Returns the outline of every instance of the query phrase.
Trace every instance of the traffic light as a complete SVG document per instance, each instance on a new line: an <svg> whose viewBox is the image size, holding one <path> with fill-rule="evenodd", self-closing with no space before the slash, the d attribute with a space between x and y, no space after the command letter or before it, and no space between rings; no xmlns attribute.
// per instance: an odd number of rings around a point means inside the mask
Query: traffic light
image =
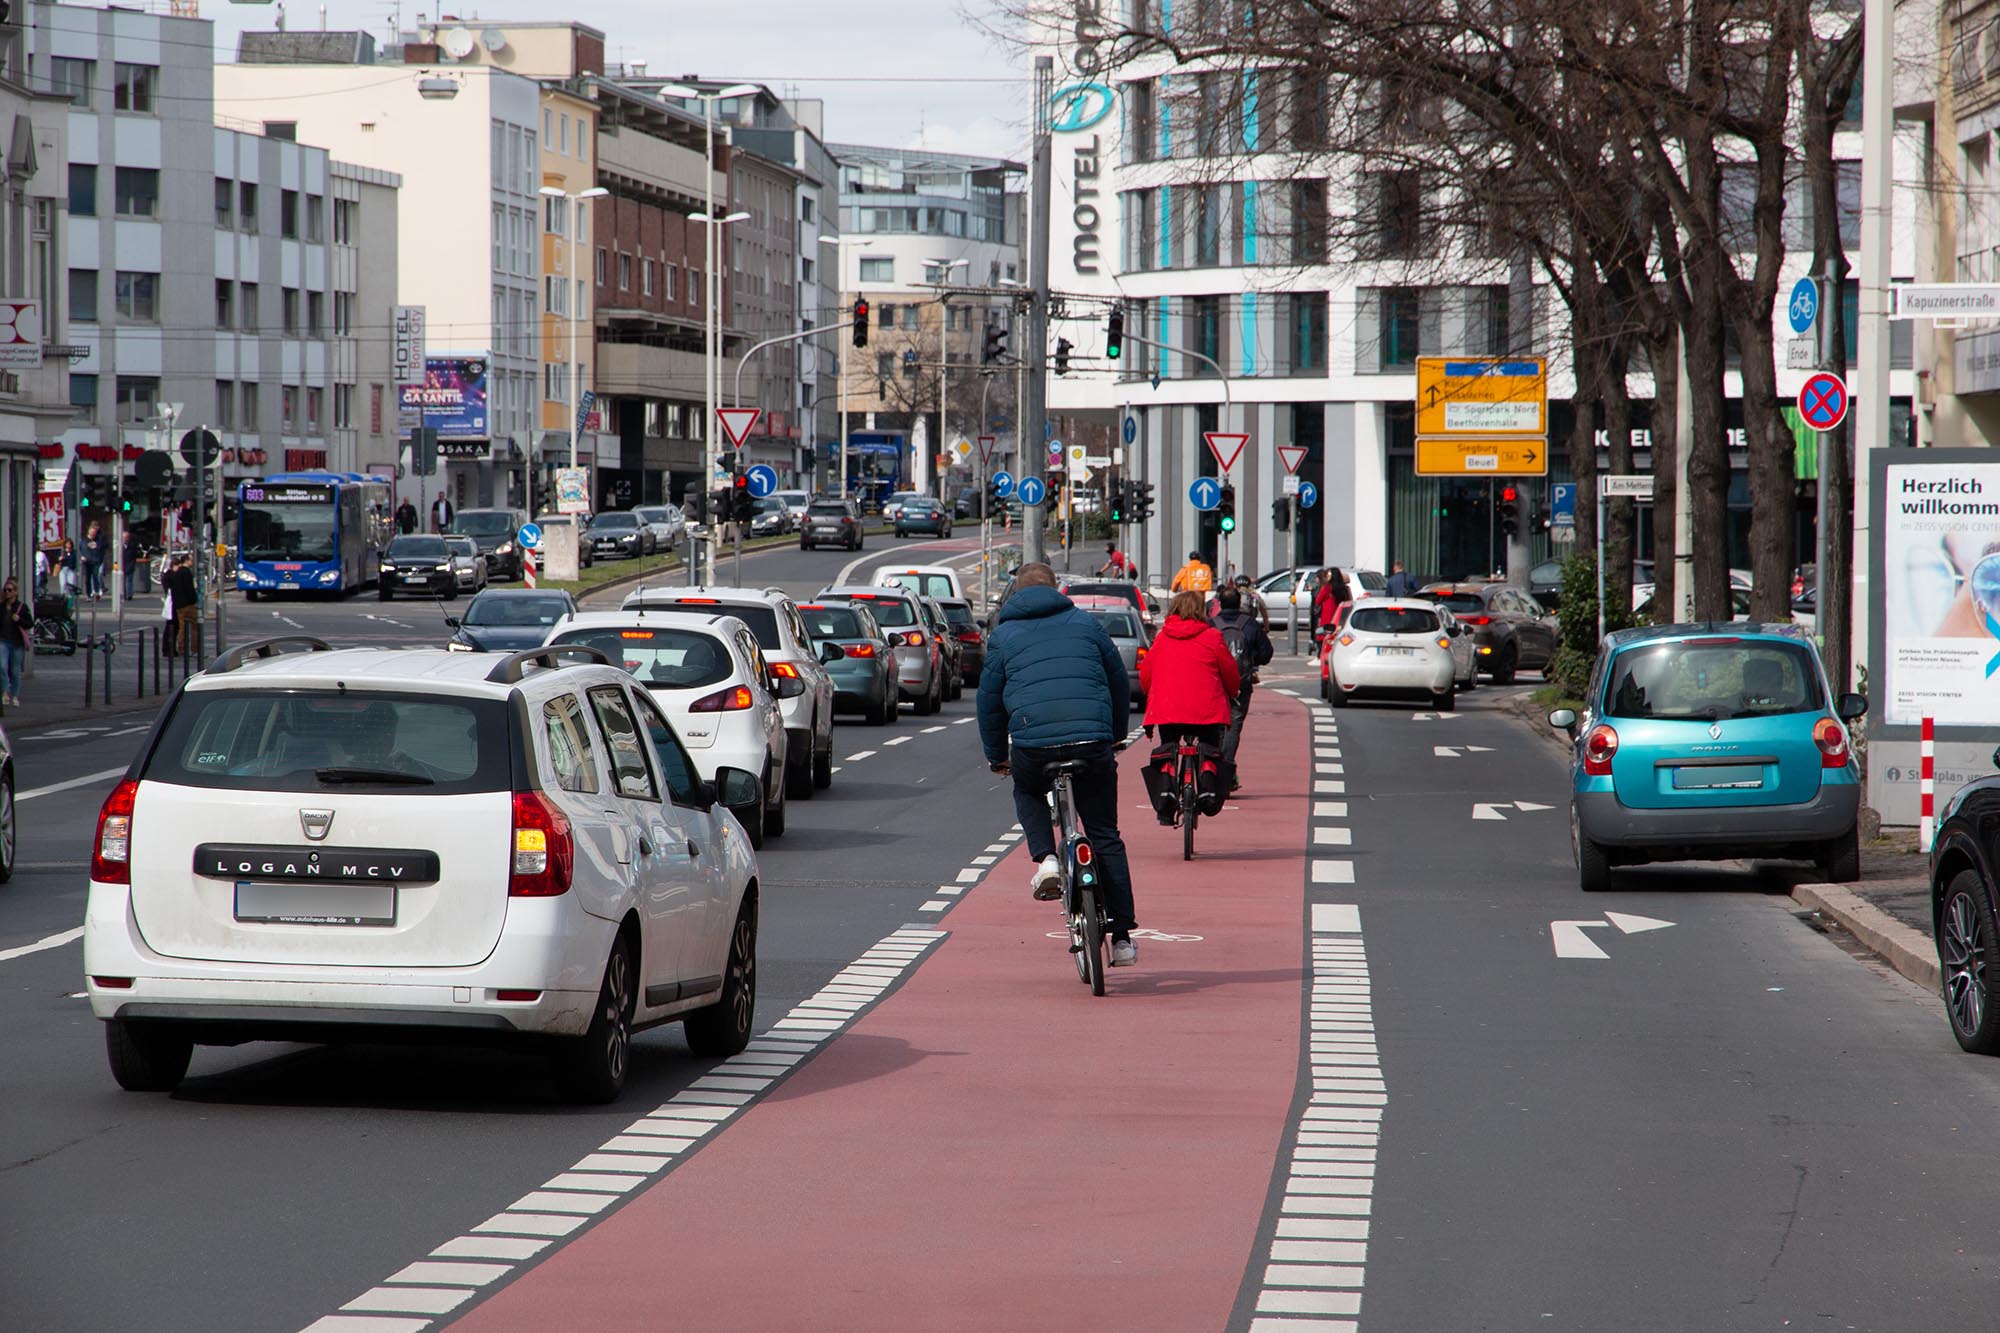
<svg viewBox="0 0 2000 1333"><path fill-rule="evenodd" d="M1507 486L1501 489L1499 512L1500 525L1505 535L1511 539L1518 535L1520 527L1519 504L1519 493L1517 487Z"/></svg>
<svg viewBox="0 0 2000 1333"><path fill-rule="evenodd" d="M110 479L107 475L85 474L80 479L78 498L79 509L91 512L101 512L108 508L110 501Z"/></svg>
<svg viewBox="0 0 2000 1333"><path fill-rule="evenodd" d="M1272 501L1272 518L1274 530L1282 532L1289 531L1291 524L1291 501L1289 497L1278 497Z"/></svg>
<svg viewBox="0 0 2000 1333"><path fill-rule="evenodd" d="M1110 482L1108 500L1111 520L1114 525L1123 525L1127 520L1126 516L1127 502L1127 485L1123 480L1115 479Z"/></svg>
<svg viewBox="0 0 2000 1333"><path fill-rule="evenodd" d="M1217 509L1217 518L1219 530L1224 534L1232 533L1236 528L1236 494L1233 484L1225 481L1222 486Z"/></svg>
<svg viewBox="0 0 2000 1333"><path fill-rule="evenodd" d="M1108 317L1106 340L1106 357L1111 360L1117 360L1121 357L1124 332L1124 319L1122 308L1114 307Z"/></svg>
<svg viewBox="0 0 2000 1333"><path fill-rule="evenodd" d="M747 524L755 516L755 499L750 492L747 476L739 473L734 477L731 505L731 519L739 524Z"/></svg>
<svg viewBox="0 0 2000 1333"><path fill-rule="evenodd" d="M852 308L852 336L853 346L857 348L865 348L868 343L870 314L867 299L857 297Z"/></svg>
<svg viewBox="0 0 2000 1333"><path fill-rule="evenodd" d="M1055 374L1064 375L1068 374L1072 344L1066 338L1058 338L1054 355L1054 364Z"/></svg>
<svg viewBox="0 0 2000 1333"><path fill-rule="evenodd" d="M690 485L685 492L683 506L686 518L697 524L706 524L708 517L708 494L697 485Z"/></svg>
<svg viewBox="0 0 2000 1333"><path fill-rule="evenodd" d="M982 363L990 363L1000 361L1006 354L1009 331L1005 326L995 325L988 327L982 352Z"/></svg>
<svg viewBox="0 0 2000 1333"><path fill-rule="evenodd" d="M1130 484L1130 522L1143 524L1152 518L1153 512L1155 484L1148 481L1135 481Z"/></svg>

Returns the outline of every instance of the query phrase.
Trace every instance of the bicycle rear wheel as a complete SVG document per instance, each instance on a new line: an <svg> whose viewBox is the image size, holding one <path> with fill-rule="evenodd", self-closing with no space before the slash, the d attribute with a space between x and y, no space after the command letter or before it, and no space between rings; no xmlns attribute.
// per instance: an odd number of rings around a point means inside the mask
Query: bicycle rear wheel
<svg viewBox="0 0 2000 1333"><path fill-rule="evenodd" d="M1199 816L1197 804L1198 796L1195 786L1191 781L1183 785L1181 795L1183 842L1183 861L1191 861L1194 853L1194 838Z"/></svg>
<svg viewBox="0 0 2000 1333"><path fill-rule="evenodd" d="M1079 915L1081 919L1083 947L1079 955L1079 970L1094 996L1102 996L1105 992L1105 947L1102 917L1099 911L1096 889L1084 887L1079 894Z"/></svg>

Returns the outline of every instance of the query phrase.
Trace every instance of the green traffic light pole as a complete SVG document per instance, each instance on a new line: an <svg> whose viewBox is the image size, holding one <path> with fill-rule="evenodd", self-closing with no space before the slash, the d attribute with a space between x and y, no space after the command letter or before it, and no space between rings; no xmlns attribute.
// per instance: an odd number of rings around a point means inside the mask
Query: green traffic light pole
<svg viewBox="0 0 2000 1333"><path fill-rule="evenodd" d="M1179 354L1204 363L1214 371L1223 396L1223 412L1218 425L1226 430L1229 416L1233 415L1233 403L1228 380L1221 367L1215 359L1195 350L1155 341L1120 329L1122 340L1159 351ZM1226 557L1227 548L1226 540L1222 548L1225 557L1221 562L1226 569L1227 564Z"/></svg>

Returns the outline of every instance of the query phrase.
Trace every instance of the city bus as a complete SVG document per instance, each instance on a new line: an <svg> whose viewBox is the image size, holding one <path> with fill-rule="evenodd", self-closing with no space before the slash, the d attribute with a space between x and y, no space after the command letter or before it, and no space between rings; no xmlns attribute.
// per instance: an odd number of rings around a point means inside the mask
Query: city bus
<svg viewBox="0 0 2000 1333"><path fill-rule="evenodd" d="M314 592L344 594L377 582L381 552L394 532L390 484L382 478L351 473L301 472L279 474L239 484L236 585L252 601L264 592Z"/></svg>

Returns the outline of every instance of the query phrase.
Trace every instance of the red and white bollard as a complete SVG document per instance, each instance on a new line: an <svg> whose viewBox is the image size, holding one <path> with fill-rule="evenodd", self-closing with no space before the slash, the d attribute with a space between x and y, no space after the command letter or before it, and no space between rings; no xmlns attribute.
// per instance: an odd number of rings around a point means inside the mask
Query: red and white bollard
<svg viewBox="0 0 2000 1333"><path fill-rule="evenodd" d="M530 589L536 588L537 584L536 572L537 552L532 549L524 549L522 563L525 586Z"/></svg>
<svg viewBox="0 0 2000 1333"><path fill-rule="evenodd" d="M1934 797L1934 719L1926 715L1921 720L1920 749L1920 851L1927 854L1931 851L1935 832Z"/></svg>

